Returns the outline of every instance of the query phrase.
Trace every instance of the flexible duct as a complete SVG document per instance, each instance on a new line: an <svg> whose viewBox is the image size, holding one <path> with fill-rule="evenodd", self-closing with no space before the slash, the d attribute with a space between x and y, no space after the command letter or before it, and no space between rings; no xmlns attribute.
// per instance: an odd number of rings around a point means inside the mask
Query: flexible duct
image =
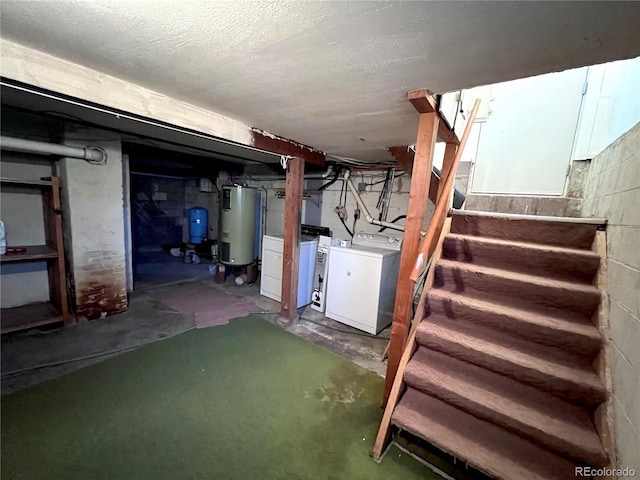
<svg viewBox="0 0 640 480"><path fill-rule="evenodd" d="M72 158L82 159L94 164L105 164L107 161L107 154L105 150L97 147L88 147L84 148L78 147L73 147L57 144L11 137L0 136L0 148L6 150L43 155L53 155Z"/></svg>

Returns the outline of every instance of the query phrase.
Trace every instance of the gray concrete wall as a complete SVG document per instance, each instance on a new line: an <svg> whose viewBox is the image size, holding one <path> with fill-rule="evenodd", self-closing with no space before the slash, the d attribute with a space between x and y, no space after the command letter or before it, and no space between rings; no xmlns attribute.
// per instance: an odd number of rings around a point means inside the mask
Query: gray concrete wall
<svg viewBox="0 0 640 480"><path fill-rule="evenodd" d="M608 218L607 239L607 257L608 289L610 304L609 320L611 333L615 423L618 463L619 467L631 467L640 472L640 247L640 122L593 159L584 186L583 216Z"/></svg>
<svg viewBox="0 0 640 480"><path fill-rule="evenodd" d="M7 246L43 245L45 240L41 189L3 185L0 195L0 219L5 223ZM0 307L9 308L36 302L49 301L49 289L46 262L9 263L4 265L1 270ZM52 161L46 157L6 151L2 151L1 172L3 177L33 180L51 176L53 171Z"/></svg>
<svg viewBox="0 0 640 480"><path fill-rule="evenodd" d="M466 200L464 207L465 210L527 215L567 217L580 217L582 214L582 199L577 198L537 196L501 195L483 194L468 194Z"/></svg>
<svg viewBox="0 0 640 480"><path fill-rule="evenodd" d="M65 237L65 249L69 268L68 272L73 282L72 307L78 319L92 319L127 310L125 259L125 246L121 144L119 134L81 127L67 126L65 134L65 143L72 146L99 146L107 151L108 161L106 165L92 165L82 160L66 158L61 159L58 165L62 179L63 209L63 225Z"/></svg>
<svg viewBox="0 0 640 480"><path fill-rule="evenodd" d="M590 160L580 160L572 162L570 171L566 181L564 196L520 195L485 194L469 193L464 206L466 210L529 215L572 217L578 217L582 215L583 194L584 184L590 168ZM461 174L460 169L456 178L456 186L458 183L458 178ZM462 174L464 179L464 170Z"/></svg>

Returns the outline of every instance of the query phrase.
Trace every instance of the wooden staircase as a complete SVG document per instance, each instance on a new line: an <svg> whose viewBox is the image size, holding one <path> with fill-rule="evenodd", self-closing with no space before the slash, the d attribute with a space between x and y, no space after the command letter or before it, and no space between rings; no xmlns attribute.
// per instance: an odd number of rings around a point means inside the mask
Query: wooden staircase
<svg viewBox="0 0 640 480"><path fill-rule="evenodd" d="M593 365L603 346L603 339L596 324L602 294L594 283L602 259L591 248L599 225L586 221L568 221L454 212L450 233L444 237L441 259L436 264L434 284L424 303L424 318L414 332L417 347L403 373L405 389L390 416L391 424L432 444L494 478L508 480L532 479L541 480L574 478L574 466L604 467L610 462L594 424L594 410L607 399L608 393Z"/></svg>

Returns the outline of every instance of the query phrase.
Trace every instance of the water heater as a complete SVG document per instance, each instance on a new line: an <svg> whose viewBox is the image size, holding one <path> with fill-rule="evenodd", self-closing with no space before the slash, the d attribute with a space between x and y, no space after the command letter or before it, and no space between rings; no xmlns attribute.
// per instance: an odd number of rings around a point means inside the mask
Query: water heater
<svg viewBox="0 0 640 480"><path fill-rule="evenodd" d="M257 190L253 187L236 186L224 186L222 190L221 209L221 243L219 252L222 264L239 266L251 264L255 259L254 247L255 237L256 199Z"/></svg>

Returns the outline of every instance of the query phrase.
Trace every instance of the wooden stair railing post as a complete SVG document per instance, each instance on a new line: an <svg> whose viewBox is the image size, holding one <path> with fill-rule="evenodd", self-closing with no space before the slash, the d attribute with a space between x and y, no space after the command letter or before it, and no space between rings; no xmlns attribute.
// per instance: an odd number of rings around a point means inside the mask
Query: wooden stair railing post
<svg viewBox="0 0 640 480"><path fill-rule="evenodd" d="M449 217L444 224L432 262L432 267L428 272L420 298L416 314L412 322L409 337L399 364L397 373L393 383L383 417L371 455L376 461L380 460L388 439L392 413L398 401L404 385L404 372L415 348L416 340L415 338L418 326L424 317L426 300L429 291L433 285L435 278L435 265L440 258L445 237L450 232L451 220Z"/></svg>
<svg viewBox="0 0 640 480"><path fill-rule="evenodd" d="M439 184L438 184L436 200L433 204L437 203L437 199L445 192L444 188L445 184L444 179L446 179L449 175L452 170L456 155L457 151L459 145L455 143L447 143L445 149L443 161L443 166L441 172Z"/></svg>
<svg viewBox="0 0 640 480"><path fill-rule="evenodd" d="M416 282L424 266L434 251L437 239L449 209L450 197L456 172L469 135L474 122L481 101L478 98L475 102L472 110L462 138L457 150L453 163L447 176L442 178L440 183L443 194L439 197L431 220L426 234L421 244L419 252L410 276L410 282Z"/></svg>
<svg viewBox="0 0 640 480"><path fill-rule="evenodd" d="M394 308L388 361L383 399L383 406L386 405L407 339L412 315L414 286L409 277L419 249L420 237L427 205L433 158L439 122L439 117L436 111L420 114L416 146L416 152L414 158L407 211Z"/></svg>

